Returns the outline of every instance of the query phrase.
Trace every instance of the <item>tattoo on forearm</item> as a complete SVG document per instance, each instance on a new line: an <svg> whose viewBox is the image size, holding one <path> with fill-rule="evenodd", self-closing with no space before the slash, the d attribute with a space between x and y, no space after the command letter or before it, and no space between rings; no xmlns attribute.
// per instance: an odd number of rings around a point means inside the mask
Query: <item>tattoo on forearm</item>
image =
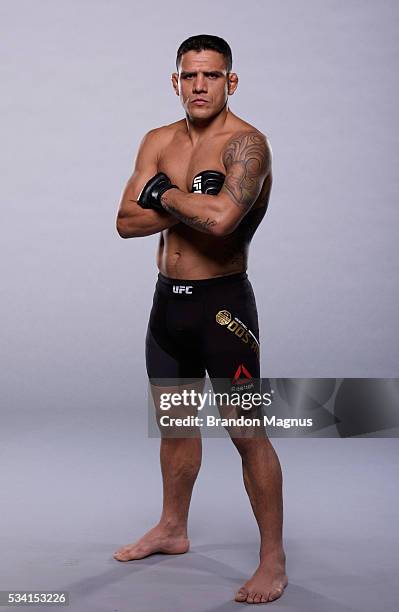
<svg viewBox="0 0 399 612"><path fill-rule="evenodd" d="M174 215L184 223L194 228L207 233L211 233L211 228L216 225L216 221L212 219L208 218L204 219L198 216L194 216L190 217L182 213L178 210L171 204L164 204L164 208Z"/></svg>
<svg viewBox="0 0 399 612"><path fill-rule="evenodd" d="M257 132L248 132L234 137L227 144L223 156L223 162L227 171L227 175L222 190L228 193L232 200L239 208L246 209L250 207L254 202L259 193L261 187L260 183L266 176L270 169L271 163L271 153L265 137Z"/></svg>

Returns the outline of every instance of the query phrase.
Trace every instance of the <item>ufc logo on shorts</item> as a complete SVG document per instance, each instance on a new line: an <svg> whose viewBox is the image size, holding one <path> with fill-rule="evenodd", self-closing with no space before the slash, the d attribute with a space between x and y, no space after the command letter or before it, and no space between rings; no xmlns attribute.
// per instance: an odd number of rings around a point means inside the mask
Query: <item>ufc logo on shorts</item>
<svg viewBox="0 0 399 612"><path fill-rule="evenodd" d="M184 293L188 294L192 294L192 292L193 286L173 285L173 292L176 293L180 294Z"/></svg>
<svg viewBox="0 0 399 612"><path fill-rule="evenodd" d="M193 192L203 193L202 192L202 188L201 181L202 177L200 176L193 179Z"/></svg>

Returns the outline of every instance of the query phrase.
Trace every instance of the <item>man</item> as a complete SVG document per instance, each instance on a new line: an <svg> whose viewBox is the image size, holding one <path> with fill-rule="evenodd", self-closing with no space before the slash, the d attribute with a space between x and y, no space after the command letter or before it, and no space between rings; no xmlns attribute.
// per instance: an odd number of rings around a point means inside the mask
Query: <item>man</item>
<svg viewBox="0 0 399 612"><path fill-rule="evenodd" d="M172 76L173 87L185 110L186 118L147 133L140 146L134 171L123 193L117 219L117 231L123 239L160 233L157 261L159 274L146 340L146 359L148 375L152 382L164 377L202 380L206 370L211 378L259 377L258 321L252 288L246 274L249 243L267 208L272 183L271 150L267 138L255 128L232 113L228 107L228 97L234 94L239 79L232 69L231 49L224 40L216 36L198 35L189 38L181 44L177 54L177 71ZM269 440L264 436L260 438L233 437L233 441L242 458L244 482L260 531L260 563L254 574L236 593L236 601L254 603L271 601L280 597L288 581L285 572L285 555L282 542L283 505L282 500L282 478L279 460ZM192 490L201 464L201 437L161 439L161 461L164 497L160 522L139 540L118 550L113 557L120 561L139 559L154 553L179 554L188 551L187 520ZM232 319L244 333L230 333L226 325Z"/></svg>

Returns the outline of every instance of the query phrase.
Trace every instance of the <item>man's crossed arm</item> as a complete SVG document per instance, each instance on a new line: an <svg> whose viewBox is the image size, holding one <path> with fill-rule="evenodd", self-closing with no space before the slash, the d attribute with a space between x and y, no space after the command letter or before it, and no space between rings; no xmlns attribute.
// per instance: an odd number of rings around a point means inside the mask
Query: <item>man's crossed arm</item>
<svg viewBox="0 0 399 612"><path fill-rule="evenodd" d="M223 162L226 170L223 187L217 195L211 195L185 192L172 185L165 175L157 175L157 154L162 133L157 129L149 132L142 141L136 161L135 171L129 180L122 195L117 218L117 231L124 238L150 235L182 222L202 232L220 236L227 235L235 229L259 196L264 180L271 171L272 154L270 146L265 136L256 131L239 132L227 142L222 153ZM145 187L140 191L141 185L147 180Z"/></svg>
<svg viewBox="0 0 399 612"><path fill-rule="evenodd" d="M184 223L200 231L218 236L223 236L232 232L252 206L260 194L265 179L271 171L272 157L271 149L266 137L259 132L249 131L235 135L229 140L223 149L223 162L226 169L226 175L223 186L218 195L208 195L184 192L176 188L169 188L160 195L160 202L163 208Z"/></svg>

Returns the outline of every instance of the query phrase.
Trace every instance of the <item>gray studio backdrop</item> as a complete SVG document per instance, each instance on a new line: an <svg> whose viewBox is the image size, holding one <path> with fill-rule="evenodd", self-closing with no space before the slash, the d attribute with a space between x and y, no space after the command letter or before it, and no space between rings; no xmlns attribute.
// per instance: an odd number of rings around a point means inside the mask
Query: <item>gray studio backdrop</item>
<svg viewBox="0 0 399 612"><path fill-rule="evenodd" d="M159 5L127 1L32 1L0 2L2 162L1 219L1 370L2 411L25 413L27 419L68 409L80 415L82 406L102 410L117 405L122 393L131 398L133 388L145 393L144 338L156 274L155 253L158 237L122 240L115 231L115 217L121 191L131 172L138 145L146 130L179 119L183 112L170 84L177 45L187 36L204 31L221 35L230 42L241 84L230 101L232 110L269 135L274 154L274 184L268 213L253 241L249 270L258 301L262 346L262 375L276 377L397 377L398 368L398 204L397 66L398 54L398 6L396 2L355 1L257 2L169 2Z"/></svg>
<svg viewBox="0 0 399 612"><path fill-rule="evenodd" d="M182 110L170 84L177 46L187 36L203 32L221 35L230 42L240 82L230 108L268 135L274 152L274 183L268 212L253 241L249 272L256 294L260 318L263 377L398 377L398 182L397 85L399 4L394 0L191 1L139 2L132 0L0 0L1 241L0 362L1 413L0 444L1 486L2 588L70 588L75 598L91 592L93 601L73 610L116 609L124 572L125 601L148 598L147 575L157 585L156 558L140 565L147 573L115 565L110 556L117 546L137 538L157 520L161 494L157 440L148 439L144 338L156 275L155 256L157 236L122 241L115 231L115 217L122 188L131 173L138 144L147 130L182 117ZM396 488L392 486L397 469L397 440L356 440L276 440L286 479L285 529L292 580L302 586L291 591L292 609L337 610L336 599L355 601L363 594L362 610L376 610L389 589L386 578L395 575ZM206 440L207 450L193 506L194 546L210 545L203 565L212 582L213 611L255 569L258 534L240 478L240 460L228 440ZM162 610L178 609L175 598L183 596L194 605L195 586L189 574L185 592L179 564L176 581ZM362 563L369 552L369 567L358 570L365 588L358 588L350 572L359 565L350 555L346 583L337 570L347 557L348 541ZM240 573L210 561L215 542L225 542ZM330 585L331 606L320 605L320 566L325 571L324 592L332 574L340 581ZM243 566L241 540L251 555ZM321 539L319 556L315 556L315 538ZM219 585L224 575L227 581L221 594ZM195 564L196 555L181 563Z"/></svg>

